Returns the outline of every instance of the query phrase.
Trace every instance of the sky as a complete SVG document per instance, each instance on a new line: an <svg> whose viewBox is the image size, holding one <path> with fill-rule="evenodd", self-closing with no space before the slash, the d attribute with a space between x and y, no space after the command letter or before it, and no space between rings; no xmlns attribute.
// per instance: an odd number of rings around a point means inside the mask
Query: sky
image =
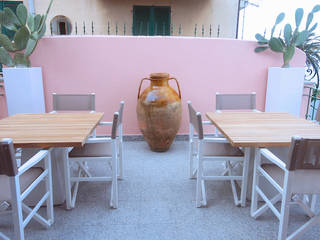
<svg viewBox="0 0 320 240"><path fill-rule="evenodd" d="M274 24L275 20L279 13L284 12L286 16L281 25L277 26L278 34L280 29L283 29L283 27L286 23L290 23L294 28L295 24L295 10L298 8L304 8L304 15L300 29L304 29L306 19L308 14L313 8L316 4L320 4L320 0L249 0L249 2L260 5L259 7L249 4L246 9L241 11L240 15L239 28L239 39L251 40L255 40L255 34L259 33L263 34L266 28L267 33L266 37L270 36L270 31ZM315 12L314 17L313 24L317 22L320 25L320 11L316 13ZM316 31L320 36L320 27L319 25ZM244 25L242 25L243 19L243 14L244 12ZM242 26L244 26L243 33L242 32Z"/></svg>

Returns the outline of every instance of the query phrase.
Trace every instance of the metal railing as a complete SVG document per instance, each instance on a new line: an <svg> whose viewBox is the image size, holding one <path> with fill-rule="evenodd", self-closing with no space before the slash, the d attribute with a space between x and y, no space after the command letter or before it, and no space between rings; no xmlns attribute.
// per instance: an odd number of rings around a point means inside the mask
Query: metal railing
<svg viewBox="0 0 320 240"><path fill-rule="evenodd" d="M316 89L316 83L309 81L305 81L304 88L304 92L303 96L306 97L307 97L307 105L306 109L305 118L309 120L315 120L317 111L319 107L320 99L320 91L317 87Z"/></svg>
<svg viewBox="0 0 320 240"><path fill-rule="evenodd" d="M136 24L129 25L125 23L122 24L118 23L113 23L109 21L106 24L103 28L98 28L92 20L90 23L83 21L82 23L74 22L72 29L71 35L120 35L153 36L181 36L204 37L221 37L221 27L219 24L215 29L212 24L194 24L192 27L188 26L188 32L184 32L183 24L176 24L172 23L168 25L164 23L159 25L155 24L152 26L147 22L140 22ZM53 35L54 33L52 24L50 24L50 34Z"/></svg>

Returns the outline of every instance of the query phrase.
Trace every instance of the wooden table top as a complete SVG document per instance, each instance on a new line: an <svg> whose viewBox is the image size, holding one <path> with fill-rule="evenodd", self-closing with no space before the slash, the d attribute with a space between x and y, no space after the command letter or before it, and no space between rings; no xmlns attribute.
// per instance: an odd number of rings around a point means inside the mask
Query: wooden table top
<svg viewBox="0 0 320 240"><path fill-rule="evenodd" d="M320 138L320 125L311 121L306 120L287 113L272 113L262 112L258 113L254 112L224 112L220 113L208 112L206 115L211 122L218 128L220 132L224 134L234 147L273 147L288 146L290 145L292 136L297 136L313 138Z"/></svg>
<svg viewBox="0 0 320 240"><path fill-rule="evenodd" d="M53 114L46 113L42 114L19 114L8 117L4 119L0 120L0 139L5 138L11 138L15 147L43 148L56 147L79 147L83 145L91 133L102 119L104 113L63 113Z"/></svg>

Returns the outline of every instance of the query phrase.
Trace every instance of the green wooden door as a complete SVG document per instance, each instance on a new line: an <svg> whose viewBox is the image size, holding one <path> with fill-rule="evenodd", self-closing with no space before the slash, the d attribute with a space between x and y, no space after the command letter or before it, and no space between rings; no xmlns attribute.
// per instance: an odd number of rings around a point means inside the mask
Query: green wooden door
<svg viewBox="0 0 320 240"><path fill-rule="evenodd" d="M21 1L0 1L0 10L2 10L6 7L10 8L13 12L17 12L16 11L17 6L21 3L24 3ZM13 39L15 32L7 29L5 27L1 27L1 32L9 37L9 39L13 40ZM2 64L0 64L0 72L2 72Z"/></svg>
<svg viewBox="0 0 320 240"><path fill-rule="evenodd" d="M171 8L167 6L133 6L133 35L147 35L151 36L158 35L170 35L170 22Z"/></svg>

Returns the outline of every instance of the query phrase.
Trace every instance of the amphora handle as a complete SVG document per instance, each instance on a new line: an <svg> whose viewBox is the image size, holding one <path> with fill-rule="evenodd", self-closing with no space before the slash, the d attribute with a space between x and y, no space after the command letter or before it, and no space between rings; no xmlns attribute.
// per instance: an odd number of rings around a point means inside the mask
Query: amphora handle
<svg viewBox="0 0 320 240"><path fill-rule="evenodd" d="M140 92L142 84L144 80L151 80L148 78L143 78L141 81L139 86L137 99L139 99L140 95Z"/></svg>
<svg viewBox="0 0 320 240"><path fill-rule="evenodd" d="M181 95L180 86L177 79L173 77L169 78L169 80L173 80L171 79L175 80L178 88L179 93L179 97L181 100Z"/></svg>

